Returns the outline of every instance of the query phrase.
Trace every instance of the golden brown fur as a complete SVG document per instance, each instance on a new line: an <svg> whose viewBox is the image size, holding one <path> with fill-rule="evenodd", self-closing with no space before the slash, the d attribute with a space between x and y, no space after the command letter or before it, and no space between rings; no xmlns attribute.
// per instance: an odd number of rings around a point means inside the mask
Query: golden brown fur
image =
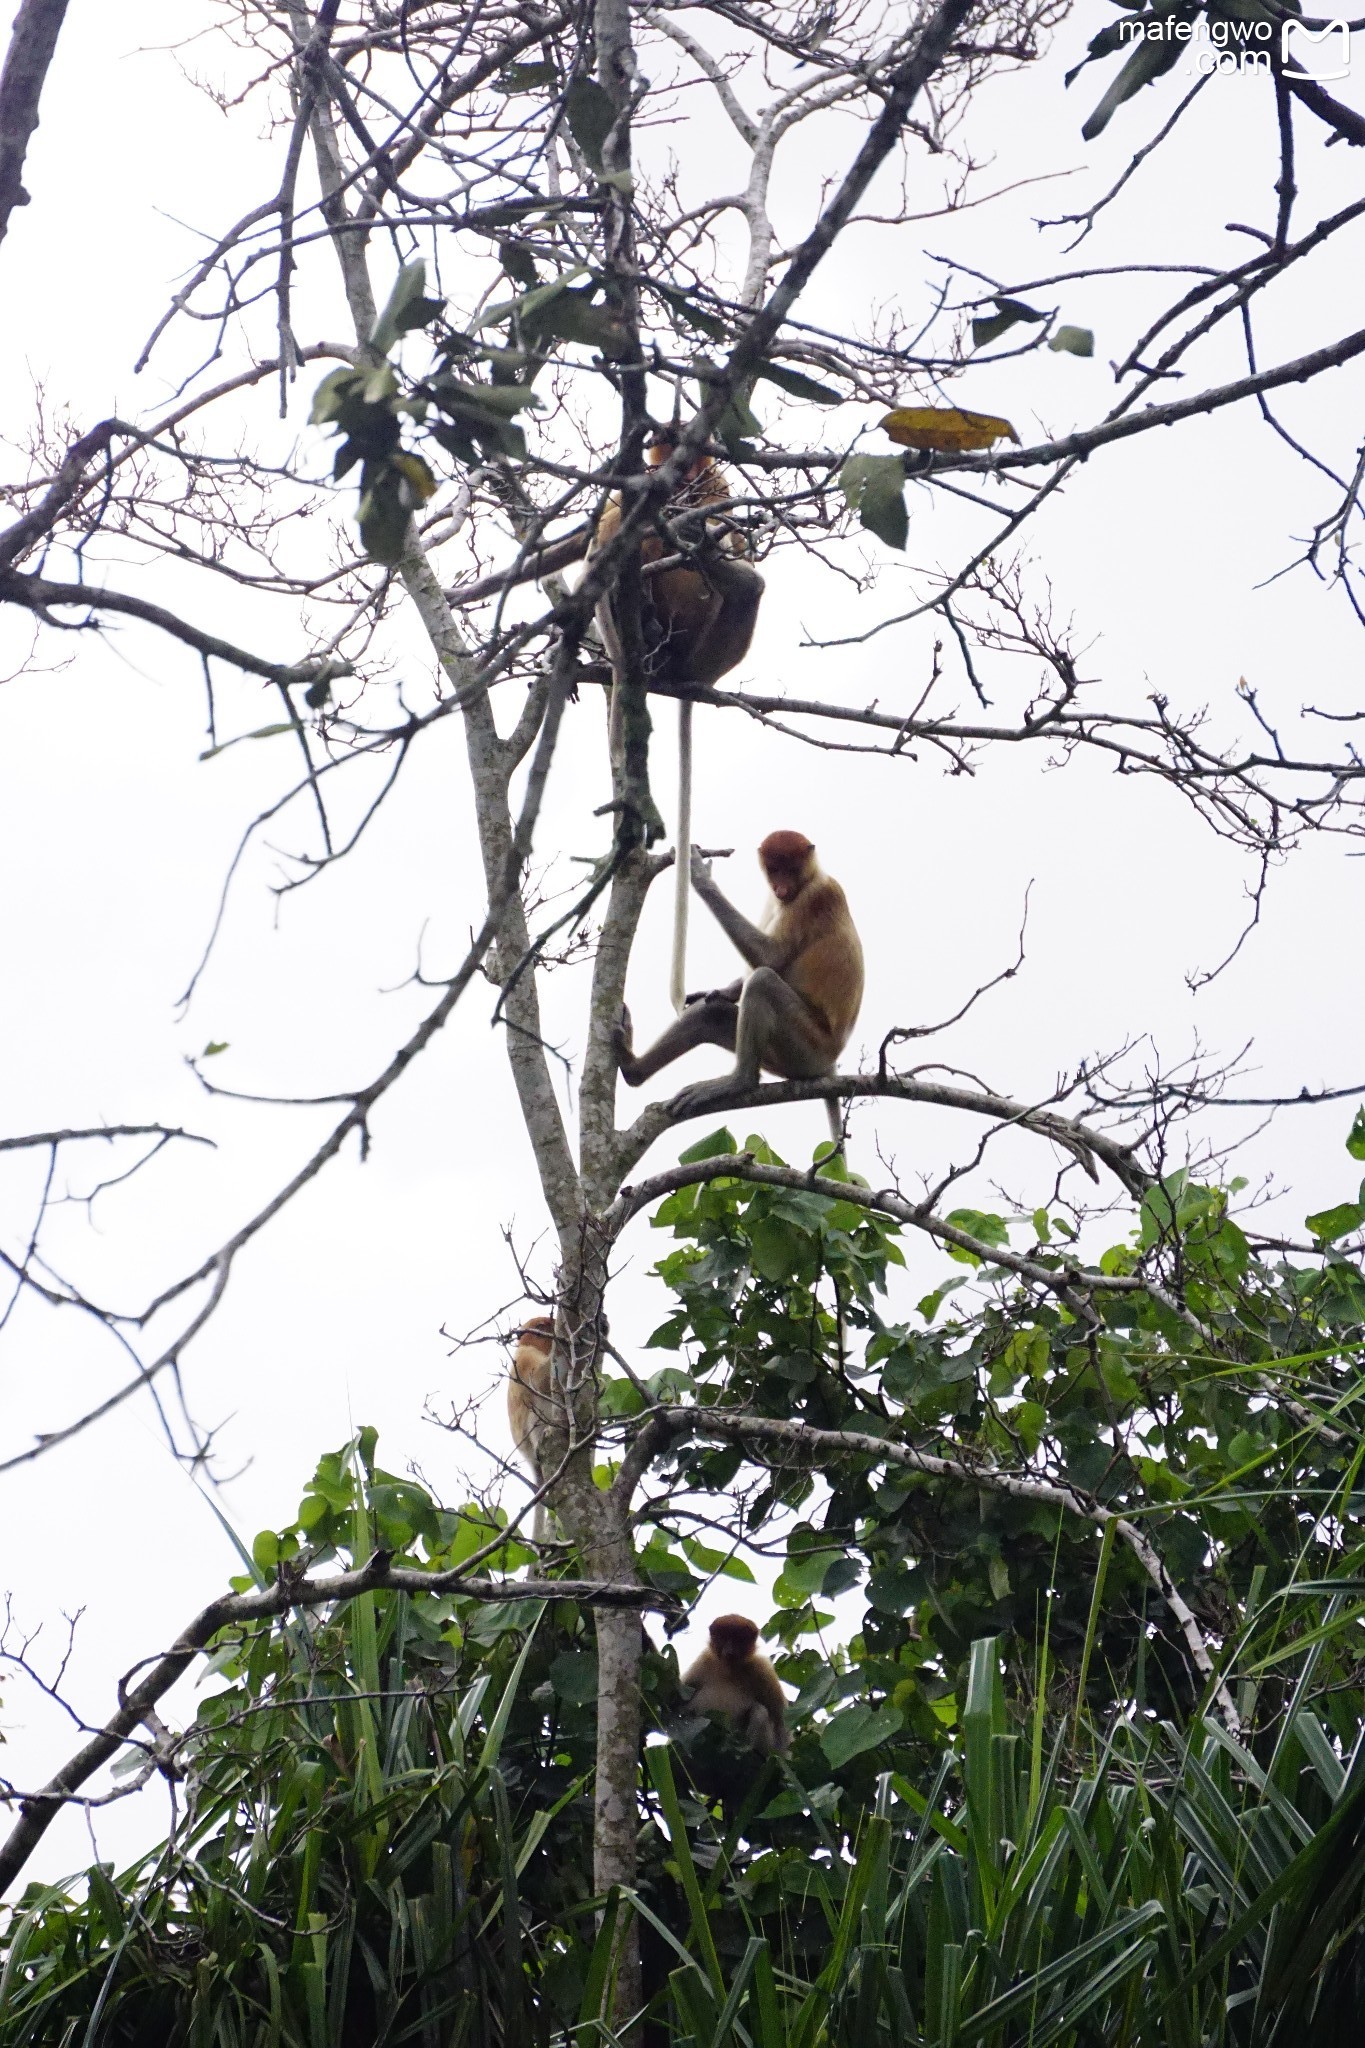
<svg viewBox="0 0 1365 2048"><path fill-rule="evenodd" d="M763 925L777 950L771 964L806 1003L818 1022L829 1049L831 1068L848 1041L860 1010L864 985L864 963L861 945L842 887L820 869L812 843L796 832L776 831L763 840L758 853L772 893ZM762 1063L769 1072L784 1073L765 1054Z"/></svg>
<svg viewBox="0 0 1365 2048"><path fill-rule="evenodd" d="M525 1459L537 1486L547 1477L540 1454L544 1431L555 1421L558 1412L553 1396L552 1370L554 1318L540 1314L527 1320L520 1329L507 1380L507 1411L514 1449ZM535 1540L543 1540L547 1525L542 1502L536 1505L533 1528Z"/></svg>
<svg viewBox="0 0 1365 2048"><path fill-rule="evenodd" d="M619 1067L626 1084L636 1087L696 1045L716 1044L736 1054L728 1086L736 1094L752 1089L763 1071L785 1079L818 1079L833 1072L862 1006L864 976L862 948L842 889L820 870L812 843L800 833L784 830L767 835L758 852L772 894L761 929L737 912L712 879L708 865L693 852L692 881L752 971L739 982L688 998L685 1008L649 1050L635 1055L628 1017L623 1017L617 1040ZM673 1107L682 1115L719 1107L715 1083L699 1083L679 1092ZM829 1099L831 1134L837 1146L842 1140L836 1103Z"/></svg>
<svg viewBox="0 0 1365 2048"><path fill-rule="evenodd" d="M743 659L751 640L764 583L744 559L748 551L743 535L717 521L707 525L703 533L688 528L676 544L653 531L641 541L641 561L648 565L676 552L691 551L699 557L697 566L676 566L643 578L643 622L648 680L711 685ZM672 520L686 512L729 501L732 491L723 471L708 455L698 460L668 502L663 517ZM614 666L619 665L619 643L609 590L598 605L598 625ZM619 531L622 504L614 496L603 510L593 548L603 547ZM672 439L660 435L647 452L648 463L656 467L672 453Z"/></svg>
<svg viewBox="0 0 1365 2048"><path fill-rule="evenodd" d="M785 1717L786 1702L782 1687L769 1660L756 1647L759 1632L754 1622L741 1615L725 1615L711 1622L708 1646L683 1675L683 1684L692 1689L688 1709L695 1714L719 1713L758 1754L784 1753L791 1743Z"/></svg>

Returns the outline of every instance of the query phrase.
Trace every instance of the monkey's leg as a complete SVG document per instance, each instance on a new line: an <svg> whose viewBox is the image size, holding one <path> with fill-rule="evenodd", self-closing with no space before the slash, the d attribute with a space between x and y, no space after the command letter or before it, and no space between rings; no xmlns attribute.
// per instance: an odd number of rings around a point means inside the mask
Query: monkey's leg
<svg viewBox="0 0 1365 2048"><path fill-rule="evenodd" d="M835 1068L838 1051L806 1003L771 969L759 969L746 984L746 991L762 974L765 978L747 999L748 1015L742 1005L738 1034L737 1076L744 1067L746 1054L752 1070L749 1086L757 1079L760 1068L790 1079L819 1078ZM842 1110L838 1098L828 1097L825 1104L831 1141L841 1156L844 1148Z"/></svg>
<svg viewBox="0 0 1365 2048"><path fill-rule="evenodd" d="M687 1006L650 1049L638 1056L634 1055L628 1016L616 1032L619 1069L628 1086L637 1088L670 1063L697 1046L710 1043L730 1052L736 1048L738 1005L723 995L709 995Z"/></svg>
<svg viewBox="0 0 1365 2048"><path fill-rule="evenodd" d="M814 1079L832 1071L838 1055L823 1024L803 998L771 967L757 967L746 979L740 1000L737 1031L735 1080L751 1087L764 1070L784 1079Z"/></svg>
<svg viewBox="0 0 1365 2048"><path fill-rule="evenodd" d="M758 967L744 980L736 1022L736 1066L725 1080L690 1084L675 1097L675 1107L685 1116L721 1107L729 1095L741 1095L758 1083L762 1070L790 1079L818 1078L833 1069L837 1056L821 1023L803 999L793 991L774 968ZM695 1013L686 1009L679 1023Z"/></svg>

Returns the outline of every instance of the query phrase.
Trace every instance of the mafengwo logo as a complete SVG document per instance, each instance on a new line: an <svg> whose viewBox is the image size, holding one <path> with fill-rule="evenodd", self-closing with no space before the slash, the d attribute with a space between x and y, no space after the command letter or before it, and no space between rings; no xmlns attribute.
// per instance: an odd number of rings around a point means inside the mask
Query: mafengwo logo
<svg viewBox="0 0 1365 2048"><path fill-rule="evenodd" d="M1346 20L1329 20L1314 29L1303 22L1285 19L1281 25L1281 56L1286 68L1301 68L1307 77L1320 82L1341 79L1351 75L1351 28Z"/></svg>
<svg viewBox="0 0 1365 2048"><path fill-rule="evenodd" d="M1348 77L1351 72L1351 27L1347 19L1282 19L1277 28L1270 19L1179 19L1169 16L1124 21L1119 28L1122 42L1130 44L1148 40L1190 43L1193 67L1206 76L1221 72L1274 71L1273 57L1277 40L1281 67L1311 81L1323 83Z"/></svg>

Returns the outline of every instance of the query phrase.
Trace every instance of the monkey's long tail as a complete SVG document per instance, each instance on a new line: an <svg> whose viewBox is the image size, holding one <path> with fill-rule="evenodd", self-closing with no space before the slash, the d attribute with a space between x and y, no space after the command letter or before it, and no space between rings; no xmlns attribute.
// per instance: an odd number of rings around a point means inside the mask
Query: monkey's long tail
<svg viewBox="0 0 1365 2048"><path fill-rule="evenodd" d="M685 698L679 701L679 789L675 841L675 884L674 927L669 994L676 1013L681 1013L685 1006L686 982L686 949L690 896L692 761L692 702Z"/></svg>
<svg viewBox="0 0 1365 2048"><path fill-rule="evenodd" d="M838 1153L842 1156L845 1150L841 1104L839 1098L831 1096L825 1099L831 1139Z"/></svg>

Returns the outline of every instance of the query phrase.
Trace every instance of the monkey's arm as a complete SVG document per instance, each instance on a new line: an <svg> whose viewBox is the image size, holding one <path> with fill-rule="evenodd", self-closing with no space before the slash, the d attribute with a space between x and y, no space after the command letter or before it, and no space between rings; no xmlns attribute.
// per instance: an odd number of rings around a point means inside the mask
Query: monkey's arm
<svg viewBox="0 0 1365 2048"><path fill-rule="evenodd" d="M713 913L750 968L775 964L777 949L771 938L752 924L730 904L713 879L709 864L693 849L691 861L692 885Z"/></svg>

